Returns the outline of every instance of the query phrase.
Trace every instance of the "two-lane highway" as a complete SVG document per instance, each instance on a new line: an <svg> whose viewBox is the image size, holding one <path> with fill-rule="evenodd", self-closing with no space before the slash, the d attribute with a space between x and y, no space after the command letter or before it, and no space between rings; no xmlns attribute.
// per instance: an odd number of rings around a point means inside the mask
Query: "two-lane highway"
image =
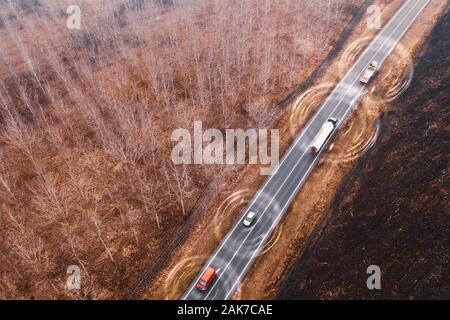
<svg viewBox="0 0 450 320"><path fill-rule="evenodd" d="M298 136L281 161L277 172L267 179L220 245L214 252L193 280L182 297L184 299L228 299L243 279L250 266L271 234L300 188L304 183L325 148L317 155L309 152L308 148L324 123L331 117L338 118L338 129L364 90L364 86L358 81L371 61L375 60L382 64L411 25L430 0L408 0L402 6L372 41L347 73L342 79ZM196 288L196 284L204 271L210 266L218 270L217 277L206 291L201 291ZM255 212L257 216L252 227L247 228L242 225L242 220L249 211Z"/></svg>

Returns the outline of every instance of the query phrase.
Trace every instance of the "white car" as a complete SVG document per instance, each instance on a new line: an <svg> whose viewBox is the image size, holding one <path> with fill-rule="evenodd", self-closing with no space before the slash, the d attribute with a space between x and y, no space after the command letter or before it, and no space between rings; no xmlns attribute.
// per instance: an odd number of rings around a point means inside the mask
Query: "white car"
<svg viewBox="0 0 450 320"><path fill-rule="evenodd" d="M246 227L250 227L256 216L256 214L252 211L250 211L246 216L243 221L243 225Z"/></svg>

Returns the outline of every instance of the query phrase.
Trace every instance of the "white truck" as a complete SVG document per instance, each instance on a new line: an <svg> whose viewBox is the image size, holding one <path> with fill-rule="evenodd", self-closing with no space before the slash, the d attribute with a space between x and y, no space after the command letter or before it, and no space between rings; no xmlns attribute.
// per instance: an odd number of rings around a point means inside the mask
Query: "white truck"
<svg viewBox="0 0 450 320"><path fill-rule="evenodd" d="M318 133L314 138L309 148L309 149L312 153L317 154L323 147L329 138L336 127L338 119L334 118L329 118L326 122L322 127Z"/></svg>
<svg viewBox="0 0 450 320"><path fill-rule="evenodd" d="M367 68L363 74L360 79L360 82L363 84L367 84L374 76L378 70L379 66L379 63L376 61L372 61Z"/></svg>

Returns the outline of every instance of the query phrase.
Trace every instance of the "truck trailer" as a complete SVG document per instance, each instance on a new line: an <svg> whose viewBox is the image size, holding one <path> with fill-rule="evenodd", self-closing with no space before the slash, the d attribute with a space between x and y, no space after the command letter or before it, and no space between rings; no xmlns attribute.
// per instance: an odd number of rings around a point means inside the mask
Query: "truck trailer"
<svg viewBox="0 0 450 320"><path fill-rule="evenodd" d="M323 147L326 143L329 138L336 127L337 123L337 119L335 118L329 118L319 131L318 133L313 140L309 148L311 153L317 154Z"/></svg>
<svg viewBox="0 0 450 320"><path fill-rule="evenodd" d="M360 79L360 82L363 84L367 84L374 76L378 70L379 64L377 61L372 61L365 71L364 72Z"/></svg>

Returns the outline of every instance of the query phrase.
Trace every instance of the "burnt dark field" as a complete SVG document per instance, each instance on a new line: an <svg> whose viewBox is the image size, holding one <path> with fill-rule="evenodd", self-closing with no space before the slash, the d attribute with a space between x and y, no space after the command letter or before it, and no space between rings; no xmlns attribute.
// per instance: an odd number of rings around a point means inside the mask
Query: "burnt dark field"
<svg viewBox="0 0 450 320"><path fill-rule="evenodd" d="M407 91L395 101L388 112L382 116L381 136L376 145L363 157L355 168L345 179L332 204L316 231L305 251L301 253L282 283L278 292L278 298L287 299L450 299L449 277L450 217L448 206L449 175L450 83L450 41L448 34L450 27L450 15L447 11L440 19L416 61L414 81ZM369 290L366 286L368 265L378 265L381 269L381 290Z"/></svg>

